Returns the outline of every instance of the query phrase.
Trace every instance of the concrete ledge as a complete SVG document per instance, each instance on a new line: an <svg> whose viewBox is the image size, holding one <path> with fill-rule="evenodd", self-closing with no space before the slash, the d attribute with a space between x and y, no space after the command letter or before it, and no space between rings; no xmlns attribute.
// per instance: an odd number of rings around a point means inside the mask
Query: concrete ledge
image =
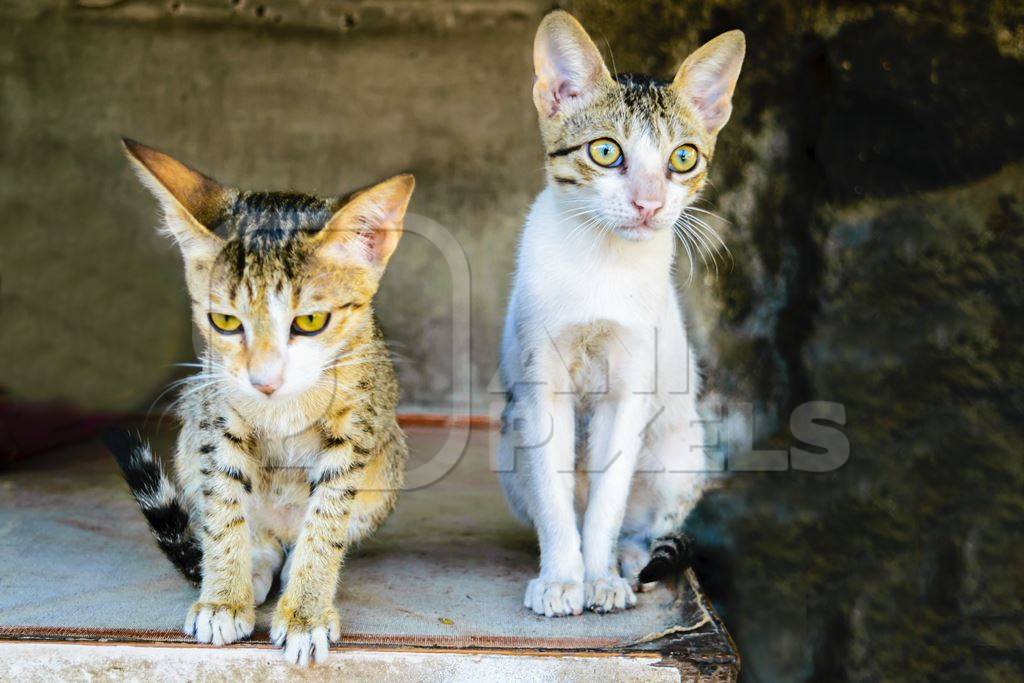
<svg viewBox="0 0 1024 683"><path fill-rule="evenodd" d="M192 680L217 681L288 681L323 680L325 676L336 676L343 680L417 680L476 681L487 680L546 681L642 680L649 681L733 681L726 670L709 671L664 660L657 654L561 653L481 651L349 650L333 650L325 663L306 670L286 665L276 647L248 645L219 648L195 645L28 642L0 642L0 679L24 682L61 680L72 681L144 680L148 682Z"/></svg>
<svg viewBox="0 0 1024 683"><path fill-rule="evenodd" d="M343 628L327 668L347 679L480 680L657 680L732 681L740 666L735 647L692 571L640 595L636 608L609 616L588 612L570 619L545 619L523 608L521 590L538 566L533 532L516 524L507 513L489 459L494 431L476 426L450 471L428 486L403 493L395 513L384 527L348 558L336 598ZM234 680L283 678L289 671L267 633L278 592L256 611L256 630L245 644L223 648L196 645L178 629L197 590L186 582L156 548L148 528L107 453L95 442L83 442L19 464L0 475L0 527L0 556L5 558L0 594L0 680ZM407 427L413 465L428 462L449 446L449 427ZM156 453L171 453L171 429L149 432Z"/></svg>

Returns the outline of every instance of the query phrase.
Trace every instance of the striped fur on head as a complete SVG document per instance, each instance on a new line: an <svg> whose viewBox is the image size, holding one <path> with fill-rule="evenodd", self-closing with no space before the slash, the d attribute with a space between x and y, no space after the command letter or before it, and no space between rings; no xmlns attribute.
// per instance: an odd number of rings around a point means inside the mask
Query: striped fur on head
<svg viewBox="0 0 1024 683"><path fill-rule="evenodd" d="M325 370L341 352L366 343L374 327L371 301L386 265L399 240L405 211L413 188L413 176L401 175L348 195L324 198L292 192L249 192L228 187L154 149L126 139L125 148L143 182L159 198L165 214L165 227L182 249L195 323L206 341L210 371L228 390L253 403L296 400L323 381ZM296 317L324 313L329 321L321 333L302 335L293 333ZM211 314L232 316L242 322L239 334L222 334L210 319ZM270 394L256 387L276 387Z"/></svg>
<svg viewBox="0 0 1024 683"><path fill-rule="evenodd" d="M649 239L653 231L673 228L684 209L695 201L705 184L718 133L731 114L731 99L746 47L742 32L730 31L709 42L687 58L672 81L661 81L636 74L611 74L590 37L571 15L557 10L546 17L538 30L534 50L535 71L534 98L547 157L546 166L549 183L561 194L567 216L587 218L593 230L611 230L628 239ZM622 162L614 167L602 167L589 153L590 142L609 138L622 149ZM674 171L669 158L681 145L692 145L697 151L697 165L685 172Z"/></svg>

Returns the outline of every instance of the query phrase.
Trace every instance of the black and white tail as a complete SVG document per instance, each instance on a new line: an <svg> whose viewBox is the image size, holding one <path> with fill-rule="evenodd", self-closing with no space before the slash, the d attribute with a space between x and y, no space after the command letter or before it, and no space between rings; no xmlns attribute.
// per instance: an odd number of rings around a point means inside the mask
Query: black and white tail
<svg viewBox="0 0 1024 683"><path fill-rule="evenodd" d="M692 538L681 532L677 534L660 537L654 541L651 551L651 559L641 571L638 578L640 584L645 584L663 580L687 568L692 564L694 552L694 544Z"/></svg>
<svg viewBox="0 0 1024 683"><path fill-rule="evenodd" d="M196 584L200 584L202 552L200 545L190 526L188 513L173 482L165 474L160 464L154 459L150 447L137 435L123 429L112 429L104 435L104 442L113 454L134 497L138 502L160 548L185 577Z"/></svg>

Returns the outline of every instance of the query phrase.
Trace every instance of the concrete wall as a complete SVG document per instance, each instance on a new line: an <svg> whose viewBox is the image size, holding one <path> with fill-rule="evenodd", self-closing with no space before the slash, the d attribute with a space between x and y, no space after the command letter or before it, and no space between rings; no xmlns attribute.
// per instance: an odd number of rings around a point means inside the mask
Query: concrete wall
<svg viewBox="0 0 1024 683"><path fill-rule="evenodd" d="M0 383L17 399L65 400L85 409L144 409L176 371L170 366L194 356L178 255L170 243L155 234L156 206L132 175L120 151L118 136L130 136L167 151L225 182L244 187L341 193L400 171L412 171L419 181L411 211L441 225L455 237L462 253L447 254L416 233L417 218L392 264L377 306L384 328L398 355L405 405L444 408L453 397L463 411L470 409L467 387L485 388L495 368L495 350L518 224L541 183L541 156L530 97L532 36L544 2L355 3L103 2L99 1L5 4L0 37L4 105L0 112L3 305L5 326L0 352L6 359ZM453 368L451 256L471 271L472 348L459 337Z"/></svg>

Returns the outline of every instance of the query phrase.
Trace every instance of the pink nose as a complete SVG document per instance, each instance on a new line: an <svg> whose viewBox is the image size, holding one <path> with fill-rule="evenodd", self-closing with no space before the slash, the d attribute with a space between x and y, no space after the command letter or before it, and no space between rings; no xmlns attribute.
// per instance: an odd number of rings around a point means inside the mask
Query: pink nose
<svg viewBox="0 0 1024 683"><path fill-rule="evenodd" d="M269 396L279 389L282 383L280 379L267 382L262 382L252 381L252 385L258 390L268 396Z"/></svg>
<svg viewBox="0 0 1024 683"><path fill-rule="evenodd" d="M253 387L264 394L269 396L282 386L283 382L283 376L279 375L267 377L255 376L250 375L250 381Z"/></svg>
<svg viewBox="0 0 1024 683"><path fill-rule="evenodd" d="M284 384L284 363L283 358L279 353L262 351L257 348L249 359L248 374L251 385L260 392L268 396L272 394Z"/></svg>
<svg viewBox="0 0 1024 683"><path fill-rule="evenodd" d="M634 199L633 204L644 221L648 220L656 214L663 205L661 201L646 199Z"/></svg>

